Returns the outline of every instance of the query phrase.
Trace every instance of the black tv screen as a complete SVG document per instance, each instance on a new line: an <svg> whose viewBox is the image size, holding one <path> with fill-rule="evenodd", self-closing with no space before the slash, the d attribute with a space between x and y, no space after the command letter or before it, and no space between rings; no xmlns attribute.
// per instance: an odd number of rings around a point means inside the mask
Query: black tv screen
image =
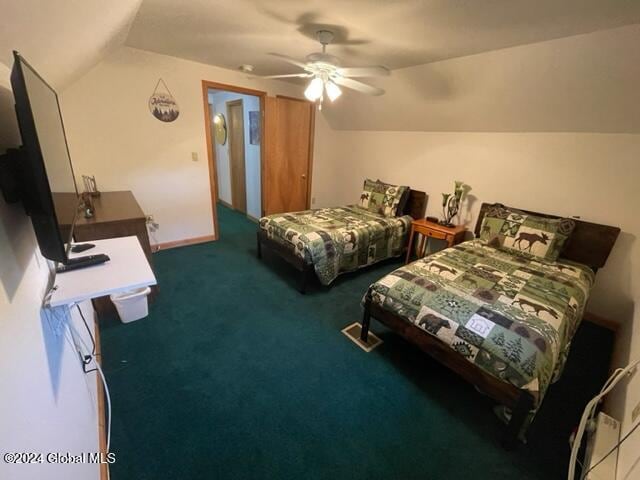
<svg viewBox="0 0 640 480"><path fill-rule="evenodd" d="M44 257L57 262L66 263L79 203L77 189L70 157L57 93L24 59L18 52L14 52L14 63L11 75L11 83L15 100L15 106L24 149L23 179L24 187L23 201L32 221L41 252Z"/></svg>

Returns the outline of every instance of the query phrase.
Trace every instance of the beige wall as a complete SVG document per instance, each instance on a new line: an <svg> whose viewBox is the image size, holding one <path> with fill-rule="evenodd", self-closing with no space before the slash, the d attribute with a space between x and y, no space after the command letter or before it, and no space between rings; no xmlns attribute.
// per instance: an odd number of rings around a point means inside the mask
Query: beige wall
<svg viewBox="0 0 640 480"><path fill-rule="evenodd" d="M376 81L388 91L383 97L369 98L348 93L335 104L325 107L317 132L325 142L316 148L313 194L319 207L357 202L364 177L377 178L427 191L430 197L427 214L439 215L441 192L451 192L454 180L463 180L474 188L462 220L472 229L481 203L498 201L521 208L564 215L577 215L586 220L620 226L622 231L606 267L599 272L588 309L620 324L612 365L624 365L640 356L640 217L637 211L640 201L640 88L640 25L628 27L491 52L394 71L392 77ZM623 422L623 434L632 427L631 411L640 401L640 373L626 381L608 398L607 410ZM621 449L618 479L630 479L639 474L640 465L635 465L640 449L640 433L633 435Z"/></svg>
<svg viewBox="0 0 640 480"><path fill-rule="evenodd" d="M389 182L408 185L429 193L427 215L440 215L440 193L452 191L454 180L463 180L473 187L468 208L463 214L463 220L472 229L481 203L497 201L526 209L568 215L577 215L586 220L620 226L623 231L607 266L599 274L599 281L593 293L592 309L619 322L629 320L629 306L640 283L640 246L635 240L640 233L640 218L632 206L640 203L640 190L636 187L640 173L640 135L594 134L556 134L540 133L518 134L481 133L368 132L333 132L332 153L328 157L316 159L319 164L334 163L334 170L323 166L326 170L343 172L332 177L329 185L318 186L314 193L319 205L356 203L364 177L383 179Z"/></svg>
<svg viewBox="0 0 640 480"><path fill-rule="evenodd" d="M132 190L146 214L153 214L160 227L155 236L159 243L214 234L213 229L205 133L205 125L201 81L208 80L266 91L271 95L280 94L301 97L301 88L290 83L249 79L241 73L154 53L123 47L61 93L61 103L76 175L95 174L100 190ZM156 83L161 76L180 107L180 114L176 121L169 123L160 122L150 114L147 103ZM191 155L195 151L199 160L194 162Z"/></svg>
<svg viewBox="0 0 640 480"><path fill-rule="evenodd" d="M340 100L323 111L334 129L353 130L511 132L585 132L640 133L640 61L640 24L494 51L396 70L387 78L373 79L369 81L386 89L387 93L379 97L366 97L347 91Z"/></svg>
<svg viewBox="0 0 640 480"><path fill-rule="evenodd" d="M616 366L628 363L630 358L640 358L640 312L637 306L640 301L640 216L637 211L640 201L640 135L613 134L537 133L454 133L333 131L331 141L316 153L316 163L325 173L323 178L316 174L314 193L319 207L357 202L364 177L378 178L391 183L406 184L429 193L427 215L440 215L440 192L451 192L454 180L461 180L474 187L462 216L464 222L472 229L481 203L494 201L531 210L569 216L576 215L590 221L619 226L622 232L605 268L599 271L589 307L594 312L621 324L614 361ZM616 418L623 419L625 430L631 425L631 410L640 400L640 375L636 375L628 386L623 383L611 397L610 408ZM631 468L640 436L636 435L625 446L621 460L621 471Z"/></svg>
<svg viewBox="0 0 640 480"><path fill-rule="evenodd" d="M54 313L41 307L50 277L49 263L40 255L31 223L21 204L7 205L0 194L0 430L0 452L79 452L98 451L98 427L96 373L85 375L79 362L77 352L69 337L69 332L61 320L71 325L86 344L91 344L77 312L70 319L61 311ZM99 475L98 465L47 465L15 465L0 461L0 478L18 480L36 478L97 480ZM6 116L0 115L0 150L20 143L13 106L13 100L8 77L9 70L0 63L0 112L7 112ZM92 318L91 302L85 302L82 307L87 318Z"/></svg>

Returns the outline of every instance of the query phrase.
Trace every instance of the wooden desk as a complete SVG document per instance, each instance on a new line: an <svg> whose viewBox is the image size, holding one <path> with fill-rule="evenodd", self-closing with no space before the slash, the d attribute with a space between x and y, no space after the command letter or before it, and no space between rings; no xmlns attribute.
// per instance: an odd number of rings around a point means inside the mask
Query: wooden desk
<svg viewBox="0 0 640 480"><path fill-rule="evenodd" d="M451 227L447 227L434 222L427 221L426 219L412 220L412 222L408 248L405 260L405 263L409 263L413 247L414 237L416 233L423 235L420 247L420 257L424 256L427 243L426 239L434 238L443 240L447 243L447 247L451 247L463 241L466 233L466 228L461 225Z"/></svg>

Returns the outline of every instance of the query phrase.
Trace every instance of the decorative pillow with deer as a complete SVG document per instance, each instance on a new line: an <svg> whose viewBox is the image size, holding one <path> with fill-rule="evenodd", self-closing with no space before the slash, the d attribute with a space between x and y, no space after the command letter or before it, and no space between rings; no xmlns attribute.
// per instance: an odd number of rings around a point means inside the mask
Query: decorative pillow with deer
<svg viewBox="0 0 640 480"><path fill-rule="evenodd" d="M521 254L535 256L553 262L557 260L564 245L575 227L575 221L569 218L546 218L533 215L497 205L491 207L487 212L482 224L480 238L489 242L490 245L515 251Z"/></svg>
<svg viewBox="0 0 640 480"><path fill-rule="evenodd" d="M366 178L358 206L371 212L379 214L388 217L392 217L396 216L398 208L405 193L410 188L405 186L397 186L378 181L367 179Z"/></svg>

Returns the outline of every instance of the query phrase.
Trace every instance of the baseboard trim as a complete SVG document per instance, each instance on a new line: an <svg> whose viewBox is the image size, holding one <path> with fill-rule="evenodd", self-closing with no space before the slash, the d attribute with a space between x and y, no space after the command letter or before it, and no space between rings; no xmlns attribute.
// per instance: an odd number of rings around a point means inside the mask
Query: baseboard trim
<svg viewBox="0 0 640 480"><path fill-rule="evenodd" d="M151 246L153 252L157 252L157 251L197 244L209 242L218 240L216 235L205 235L207 236L195 237L174 241L159 243L155 244Z"/></svg>
<svg viewBox="0 0 640 480"><path fill-rule="evenodd" d="M583 316L583 320L588 321L592 323L615 332L619 329L619 324L609 319L600 316L590 312L585 312Z"/></svg>
<svg viewBox="0 0 640 480"><path fill-rule="evenodd" d="M221 199L218 199L218 202L224 206L230 209L235 210L233 206L229 203Z"/></svg>

